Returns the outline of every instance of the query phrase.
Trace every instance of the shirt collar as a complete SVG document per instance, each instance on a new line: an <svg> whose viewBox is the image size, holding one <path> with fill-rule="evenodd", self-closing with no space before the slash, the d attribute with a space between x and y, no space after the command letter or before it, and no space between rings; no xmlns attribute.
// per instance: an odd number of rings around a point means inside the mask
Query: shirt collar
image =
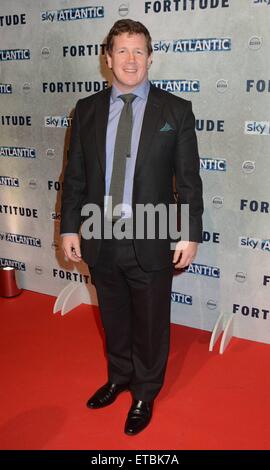
<svg viewBox="0 0 270 470"><path fill-rule="evenodd" d="M133 93L139 97L144 100L147 100L148 95L150 87L150 83L148 79L147 79L131 91ZM115 102L118 97L124 93L121 91L113 84L112 86L111 95L111 102Z"/></svg>

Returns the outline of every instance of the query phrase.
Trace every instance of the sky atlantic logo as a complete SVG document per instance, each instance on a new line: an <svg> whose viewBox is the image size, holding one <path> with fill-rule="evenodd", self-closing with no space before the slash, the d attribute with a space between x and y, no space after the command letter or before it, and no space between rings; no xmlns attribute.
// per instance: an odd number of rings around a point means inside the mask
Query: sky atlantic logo
<svg viewBox="0 0 270 470"><path fill-rule="evenodd" d="M84 6L80 7L76 7L64 9L56 10L50 10L41 12L41 21L44 22L68 21L79 20L86 20L102 18L104 17L104 6Z"/></svg>
<svg viewBox="0 0 270 470"><path fill-rule="evenodd" d="M202 158L200 158L200 169L204 170L215 171L227 171L227 164L226 160L222 159L216 159L204 157Z"/></svg>
<svg viewBox="0 0 270 470"><path fill-rule="evenodd" d="M3 49L5 50L0 50L0 61L5 61L24 60L30 60L31 56L30 55L30 50L28 49Z"/></svg>
<svg viewBox="0 0 270 470"><path fill-rule="evenodd" d="M1 84L0 82L0 94L12 94L13 92L12 88L12 84Z"/></svg>
<svg viewBox="0 0 270 470"><path fill-rule="evenodd" d="M18 270L25 271L26 271L26 266L24 262L17 260L5 258L0 258L0 266L1 268L8 267L12 267Z"/></svg>
<svg viewBox="0 0 270 470"><path fill-rule="evenodd" d="M151 13L173 13L181 11L184 12L188 11L192 12L200 10L204 10L220 8L228 8L230 5L229 0L155 0L153 1L145 1L145 9L144 11L146 14Z"/></svg>
<svg viewBox="0 0 270 470"><path fill-rule="evenodd" d="M270 0L253 0L253 3L256 5L261 5L263 4L269 6L270 4Z"/></svg>
<svg viewBox="0 0 270 470"><path fill-rule="evenodd" d="M244 133L248 135L264 135L269 136L270 134L270 121L246 121L245 124L244 129Z"/></svg>
<svg viewBox="0 0 270 470"><path fill-rule="evenodd" d="M177 292L172 291L171 294L171 301L174 302L182 304L191 305L192 305L192 296L190 295Z"/></svg>
<svg viewBox="0 0 270 470"><path fill-rule="evenodd" d="M262 239L254 238L247 236L243 236L239 237L239 247L244 248L248 248L254 250L265 251L270 253L270 239Z"/></svg>
<svg viewBox="0 0 270 470"><path fill-rule="evenodd" d="M19 178L15 177L5 176L0 176L0 185L4 186L13 187L18 187L20 186L19 182Z"/></svg>
<svg viewBox="0 0 270 470"><path fill-rule="evenodd" d="M167 53L180 53L203 52L212 52L231 51L231 38L199 38L197 39L181 39L163 40L159 40L153 41L153 48L154 52Z"/></svg>
<svg viewBox="0 0 270 470"><path fill-rule="evenodd" d="M14 147L0 146L0 157L7 157L28 158L36 158L37 154L37 152L35 148L20 147Z"/></svg>
<svg viewBox="0 0 270 470"><path fill-rule="evenodd" d="M65 116L46 116L44 119L44 125L45 127L54 128L67 128L71 127L72 119L71 117Z"/></svg>
<svg viewBox="0 0 270 470"><path fill-rule="evenodd" d="M151 83L158 88L172 93L181 92L194 92L196 93L200 91L200 82L199 80L175 79L171 79L167 80L151 80Z"/></svg>
<svg viewBox="0 0 270 470"><path fill-rule="evenodd" d="M38 238L32 237L27 235L14 233L6 232L0 232L0 241L5 241L13 243L36 247L40 248L41 246L41 240Z"/></svg>
<svg viewBox="0 0 270 470"><path fill-rule="evenodd" d="M212 266L205 265L196 263L191 263L185 270L185 272L193 274L205 276L209 277L220 278L220 268Z"/></svg>

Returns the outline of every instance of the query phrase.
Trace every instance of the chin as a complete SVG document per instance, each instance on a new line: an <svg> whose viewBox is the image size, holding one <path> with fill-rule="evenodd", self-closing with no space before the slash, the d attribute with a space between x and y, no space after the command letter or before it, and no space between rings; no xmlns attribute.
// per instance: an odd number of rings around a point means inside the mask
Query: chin
<svg viewBox="0 0 270 470"><path fill-rule="evenodd" d="M128 82L136 83L140 81L140 77L139 79L138 75L132 74L127 74L122 77L123 81Z"/></svg>
<svg viewBox="0 0 270 470"><path fill-rule="evenodd" d="M137 82L125 81L126 82L121 82L122 87L127 88L135 88L137 86Z"/></svg>
<svg viewBox="0 0 270 470"><path fill-rule="evenodd" d="M123 80L123 82L130 83L137 83L139 81L136 77L132 76L128 76L130 77L125 77Z"/></svg>

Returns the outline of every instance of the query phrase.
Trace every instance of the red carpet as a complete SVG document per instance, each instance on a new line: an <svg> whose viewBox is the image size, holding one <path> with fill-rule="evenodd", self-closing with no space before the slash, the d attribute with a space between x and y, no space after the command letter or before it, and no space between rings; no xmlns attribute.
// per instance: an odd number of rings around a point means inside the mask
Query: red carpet
<svg viewBox="0 0 270 470"><path fill-rule="evenodd" d="M113 405L103 410L88 410L84 404L91 394L106 381L106 363L97 308L84 305L63 317L51 314L55 297L24 291L19 297L11 299L0 299L1 339L1 388L0 449L208 449L269 449L270 433L269 417L270 405L270 345L233 339L224 355L208 352L210 333L172 324L171 337L171 350L165 384L155 403L155 409L151 425L142 433L131 438L123 433L124 422L131 402L129 391L122 394Z"/></svg>

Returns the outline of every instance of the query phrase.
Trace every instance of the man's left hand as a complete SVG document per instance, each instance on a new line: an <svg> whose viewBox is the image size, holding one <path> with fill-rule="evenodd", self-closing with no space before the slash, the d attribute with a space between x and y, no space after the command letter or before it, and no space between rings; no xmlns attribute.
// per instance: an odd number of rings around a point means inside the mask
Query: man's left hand
<svg viewBox="0 0 270 470"><path fill-rule="evenodd" d="M173 260L174 267L177 269L185 268L187 266L192 263L196 255L198 247L198 243L193 241L184 241L180 240L176 245Z"/></svg>

